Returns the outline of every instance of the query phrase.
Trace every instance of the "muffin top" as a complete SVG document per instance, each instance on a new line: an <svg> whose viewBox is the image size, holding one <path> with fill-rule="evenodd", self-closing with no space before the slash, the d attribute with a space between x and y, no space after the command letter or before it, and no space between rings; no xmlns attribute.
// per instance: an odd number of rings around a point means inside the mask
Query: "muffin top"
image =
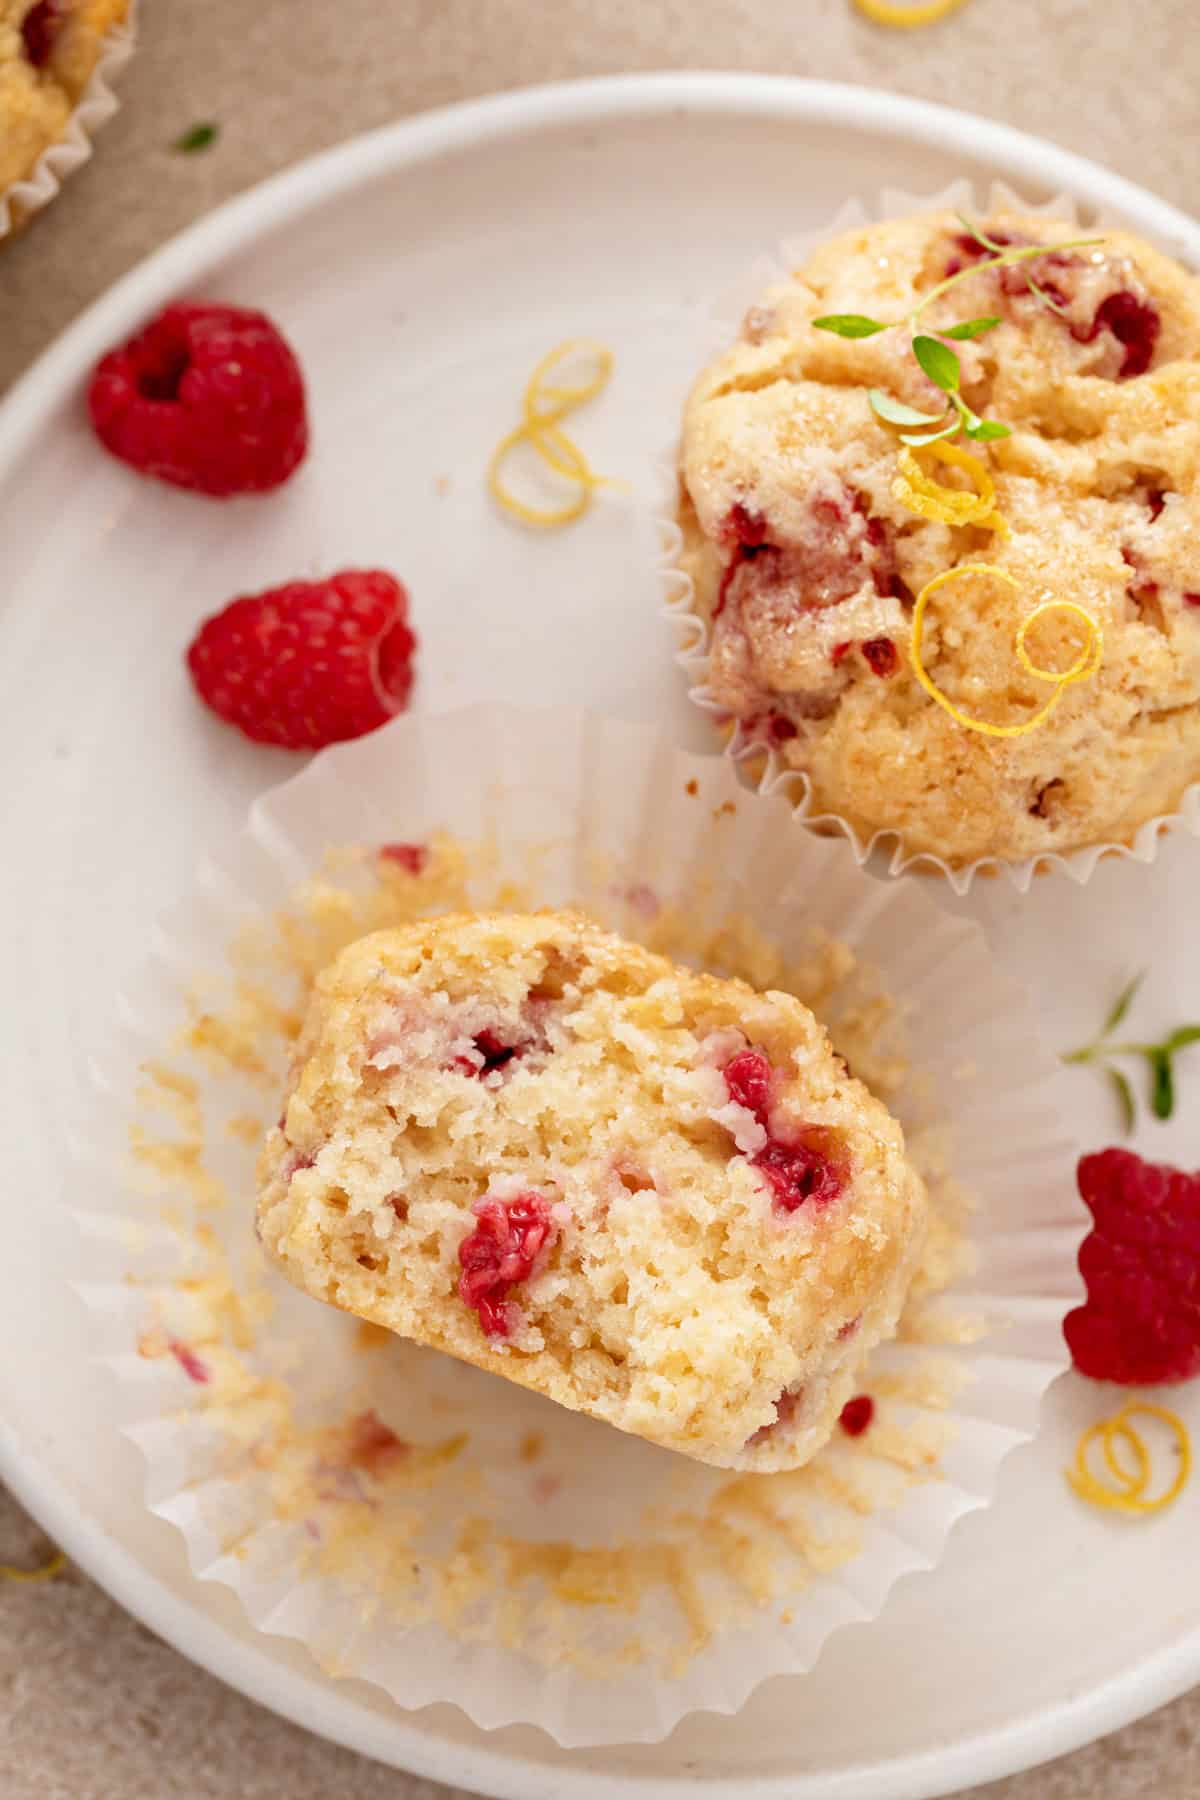
<svg viewBox="0 0 1200 1800"><path fill-rule="evenodd" d="M127 16L129 0L0 0L0 191L29 176L42 153L62 137L71 114L95 68L107 33Z"/></svg>
<svg viewBox="0 0 1200 1800"><path fill-rule="evenodd" d="M1013 859L1130 839L1144 821L1175 808L1200 765L1200 281L1130 233L1106 229L1086 245L1077 226L1039 218L940 214L874 224L831 241L747 313L738 342L700 375L687 404L682 438L680 515L697 611L711 627L709 696L738 725L741 742L769 749L810 780L813 811L839 813L862 838L891 829L910 853L930 853L958 866L985 857ZM930 436L956 414L913 350L918 335L947 352L935 365L973 414L992 423L977 442L960 432L937 447L906 447L901 434ZM854 314L889 327L854 339L814 321ZM957 570L928 595L918 618L919 662L942 701L921 684L913 659L914 604L931 580ZM994 509L939 498L947 490L976 491L991 479ZM897 403L939 423L923 426L885 421ZM980 334L948 343L937 335L964 321L981 321ZM1067 685L1031 675L1019 652L1041 671L1083 675ZM940 282L961 275L912 322L911 314ZM975 515L966 524L935 516L962 505ZM933 508L916 506L924 483L936 483Z"/></svg>

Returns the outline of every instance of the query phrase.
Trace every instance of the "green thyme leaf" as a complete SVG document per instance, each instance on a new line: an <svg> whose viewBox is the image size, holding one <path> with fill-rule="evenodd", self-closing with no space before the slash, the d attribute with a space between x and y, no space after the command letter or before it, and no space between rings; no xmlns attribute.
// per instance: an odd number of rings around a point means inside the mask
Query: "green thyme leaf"
<svg viewBox="0 0 1200 1800"><path fill-rule="evenodd" d="M887 325L865 315L848 313L823 316L812 321L814 328L832 333L847 339L861 339L870 337L888 329Z"/></svg>
<svg viewBox="0 0 1200 1800"><path fill-rule="evenodd" d="M1148 1057L1152 1073L1152 1089L1151 1104L1154 1115L1161 1120L1168 1120L1174 1111L1174 1089L1172 1065L1170 1055L1159 1047L1150 1051Z"/></svg>
<svg viewBox="0 0 1200 1800"><path fill-rule="evenodd" d="M1118 1069L1110 1065L1105 1070L1112 1086L1121 1114L1123 1131L1126 1136L1131 1135L1135 1129L1136 1119L1136 1104L1131 1086L1126 1076Z"/></svg>
<svg viewBox="0 0 1200 1800"><path fill-rule="evenodd" d="M978 420L975 425L966 427L966 435L974 441L982 442L993 441L1011 436L1011 428L1001 422L993 420Z"/></svg>
<svg viewBox="0 0 1200 1800"><path fill-rule="evenodd" d="M943 414L934 415L921 412L895 399L883 390L873 388L868 391L868 400L875 414L888 423L907 426L935 426L942 422Z"/></svg>
<svg viewBox="0 0 1200 1800"><path fill-rule="evenodd" d="M913 339L912 349L918 363L926 375L943 391L949 394L956 394L960 386L961 368L957 355L938 339L927 335L918 335Z"/></svg>
<svg viewBox="0 0 1200 1800"><path fill-rule="evenodd" d="M1124 1021L1136 996L1144 981L1146 972L1143 970L1134 976L1121 991L1106 1018L1099 1034L1101 1038L1106 1037Z"/></svg>
<svg viewBox="0 0 1200 1800"><path fill-rule="evenodd" d="M172 147L175 151L186 154L192 154L209 149L219 139L220 127L215 122L205 121L195 123L175 141Z"/></svg>
<svg viewBox="0 0 1200 1800"><path fill-rule="evenodd" d="M1171 1055L1176 1051L1200 1040L1200 1025L1189 1025L1177 1029L1168 1035L1161 1047L1166 1054Z"/></svg>
<svg viewBox="0 0 1200 1800"><path fill-rule="evenodd" d="M1002 322L1000 316L986 316L962 322L952 327L938 330L939 337L960 341L968 341L984 335Z"/></svg>
<svg viewBox="0 0 1200 1800"><path fill-rule="evenodd" d="M937 432L901 432L900 442L913 447L920 447L932 444L954 436L960 428L960 421L957 414L952 414L950 422Z"/></svg>

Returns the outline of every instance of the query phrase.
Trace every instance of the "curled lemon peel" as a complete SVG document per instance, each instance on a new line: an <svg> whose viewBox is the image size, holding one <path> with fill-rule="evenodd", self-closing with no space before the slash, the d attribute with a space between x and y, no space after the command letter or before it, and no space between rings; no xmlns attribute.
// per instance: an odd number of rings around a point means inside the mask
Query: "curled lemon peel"
<svg viewBox="0 0 1200 1800"><path fill-rule="evenodd" d="M896 0L853 0L862 15L877 24L900 29L917 29L939 22L952 14L965 4L965 0L920 0L919 4L905 5Z"/></svg>
<svg viewBox="0 0 1200 1800"><path fill-rule="evenodd" d="M1186 1425L1173 1411L1150 1402L1129 1401L1112 1418L1098 1422L1084 1431L1077 1444L1074 1463L1065 1473L1074 1493L1092 1505L1141 1517L1161 1511L1176 1500L1190 1478L1192 1457L1190 1438ZM1180 1460L1173 1481L1158 1495L1148 1495L1152 1472L1152 1455L1130 1419L1140 1416L1155 1418L1171 1432ZM1092 1464L1091 1449L1098 1439L1105 1471L1115 1485L1110 1485ZM1135 1468L1122 1464L1115 1445L1125 1443L1133 1453Z"/></svg>
<svg viewBox="0 0 1200 1800"><path fill-rule="evenodd" d="M1068 685L1094 677L1103 659L1103 633L1091 614L1072 600L1049 600L1039 605L1020 623L1014 643L1015 655L1024 670L1035 679L1055 684L1055 691L1043 707L1020 724L1002 725L971 718L953 703L928 674L922 659L922 641L925 616L930 598L951 581L968 574L991 576L1019 592L1021 585L1009 572L990 564L962 564L943 571L925 584L917 597L913 611L910 652L914 675L927 694L963 728L997 738L1016 738L1037 729L1052 714ZM1044 669L1032 661L1025 644L1030 630L1039 619L1056 610L1077 615L1085 625L1088 639L1074 662L1063 672Z"/></svg>
<svg viewBox="0 0 1200 1800"><path fill-rule="evenodd" d="M572 339L555 346L537 363L524 389L521 423L503 437L493 452L487 470L488 488L499 506L525 524L541 528L553 528L571 523L588 510L595 489L615 483L594 471L584 453L561 427L561 420L601 392L612 375L614 355L606 346L588 339ZM526 442L552 472L577 486L576 496L557 507L540 507L523 500L504 483L501 470L512 451ZM592 356L597 367L590 380L559 385L546 379L557 366L572 356Z"/></svg>
<svg viewBox="0 0 1200 1800"><path fill-rule="evenodd" d="M66 1554L60 1550L55 1552L43 1565L30 1569L26 1569L7 1564L0 1564L0 1580L25 1584L30 1584L52 1579L59 1574L66 1565Z"/></svg>
<svg viewBox="0 0 1200 1800"><path fill-rule="evenodd" d="M918 516L955 526L976 524L1005 536L1010 535L1007 522L995 506L995 484L989 472L981 460L959 446L943 441L922 447L924 453L945 464L961 469L975 484L974 491L947 487L932 479L921 466L914 450L905 448L898 457L899 472L892 484L892 497Z"/></svg>

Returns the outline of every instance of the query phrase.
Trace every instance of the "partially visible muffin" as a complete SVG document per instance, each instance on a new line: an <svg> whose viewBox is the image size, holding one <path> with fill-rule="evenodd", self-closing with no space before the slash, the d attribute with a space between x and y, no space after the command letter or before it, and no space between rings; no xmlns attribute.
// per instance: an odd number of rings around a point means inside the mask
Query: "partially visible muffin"
<svg viewBox="0 0 1200 1800"><path fill-rule="evenodd" d="M698 612L711 628L710 697L747 739L810 778L813 813L838 813L865 839L890 828L912 853L927 852L959 866L983 857L1012 859L1131 839L1143 821L1175 809L1186 786L1200 778L1200 281L1135 236L1107 229L1096 247L1051 251L1022 265L978 269L929 306L919 331L985 316L1001 322L972 341L955 342L965 399L977 413L1012 426L1011 437L961 445L987 467L1010 535L918 517L894 493L901 442L867 403L871 388L930 415L947 404L912 354L913 328L897 327L854 341L815 327L820 316L851 313L898 322L945 276L975 267L990 254L952 213L874 224L830 241L748 313L739 341L699 376L687 405L682 439L680 516ZM1065 690L1053 714L1033 732L1001 739L963 728L918 685L911 662L913 599L933 577L964 563L998 565L1019 585L964 575L932 598L923 640L925 667L967 717L1010 727L1031 718L1052 692L1020 669L1013 647L1019 624L1045 600L1069 600L1084 609L1104 638L1098 674ZM1061 610L1035 624L1027 648L1039 665L1061 671L1085 648L1085 621ZM1007 249L1079 237L1077 227L1040 218L990 217L979 229ZM927 462L926 474L953 488L963 476Z"/></svg>
<svg viewBox="0 0 1200 1800"><path fill-rule="evenodd" d="M924 1237L928 1201L896 1122L847 1070L814 1017L793 997L686 971L571 914L453 916L354 943L318 981L280 1126L269 1134L260 1162L259 1236L287 1277L314 1296L669 1448L719 1466L763 1470L799 1466L828 1440L867 1351L893 1332Z"/></svg>
<svg viewBox="0 0 1200 1800"><path fill-rule="evenodd" d="M0 192L29 177L42 154L63 137L72 113L97 66L108 33L127 18L130 0L0 0Z"/></svg>

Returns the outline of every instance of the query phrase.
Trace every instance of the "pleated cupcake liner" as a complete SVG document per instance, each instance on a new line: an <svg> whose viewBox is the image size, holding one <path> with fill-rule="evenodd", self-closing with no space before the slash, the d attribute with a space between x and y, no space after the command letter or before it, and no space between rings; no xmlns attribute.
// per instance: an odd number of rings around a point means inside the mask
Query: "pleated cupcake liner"
<svg viewBox="0 0 1200 1800"><path fill-rule="evenodd" d="M247 826L201 865L192 894L162 922L96 1063L90 1109L77 1123L67 1202L82 1231L70 1274L91 1312L98 1354L116 1376L120 1424L146 1456L148 1506L182 1532L195 1576L229 1586L259 1629L303 1642L331 1675L372 1681L407 1709L450 1700L483 1728L534 1723L565 1746L658 1741L693 1710L733 1713L767 1677L803 1674L841 1624L874 1618L901 1576L934 1566L957 1519L989 1502L1004 1457L1036 1433L1044 1391L1067 1364L1060 1319L1079 1294L1074 1256L1085 1225L1072 1188L1074 1149L1060 1120L1055 1063L1040 1048L1029 998L997 970L979 928L945 914L922 885L874 882L843 841L815 836L781 796L748 792L728 760L684 754L651 730L574 711L486 706L439 717L405 717L367 738L328 751L253 807ZM929 1177L939 1223L897 1340L871 1354L859 1385L877 1401L876 1422L855 1440L841 1432L805 1471L738 1478L666 1453L438 1354L384 1336L296 1292L266 1264L253 1235L255 1138L279 1108L296 1003L273 945L317 956L322 934L357 928L341 876L320 872L331 848L399 843L432 847L430 910L464 904L581 905L603 921L659 945L675 930L719 972L751 971L768 986L795 965L857 1072L878 1081ZM373 879L374 858L346 856L346 883Z"/></svg>

